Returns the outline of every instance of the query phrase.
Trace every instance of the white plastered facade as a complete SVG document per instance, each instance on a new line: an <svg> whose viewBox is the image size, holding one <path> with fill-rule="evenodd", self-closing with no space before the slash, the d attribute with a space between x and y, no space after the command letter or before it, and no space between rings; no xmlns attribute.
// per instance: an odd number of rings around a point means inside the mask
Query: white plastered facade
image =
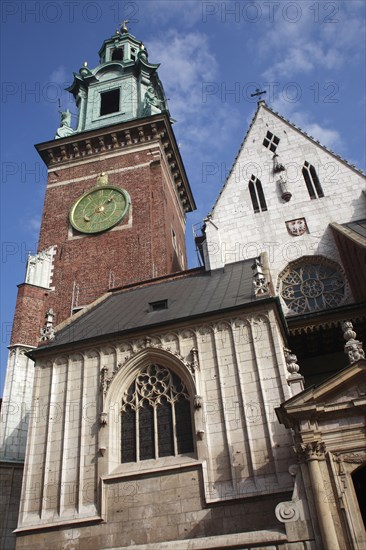
<svg viewBox="0 0 366 550"><path fill-rule="evenodd" d="M262 252L267 251L274 288L278 287L278 277L288 264L304 256L316 256L336 261L342 269L342 263L329 224L333 222L346 223L365 218L366 208L365 179L360 172L274 112L261 101L221 193L205 223L206 240L204 246L205 264L207 269L220 268L226 264L257 256ZM262 144L268 131L280 139L276 152L279 161L285 169L281 174L286 180L292 198L287 202L281 198L279 181L280 173L274 173L273 153ZM324 197L314 199L310 198L302 172L305 160L314 166L324 193ZM261 181L267 207L266 211L254 212L249 190L249 182L252 174ZM286 222L305 218L307 229L303 235L291 235L287 229ZM346 286L344 303L353 301L350 289ZM284 303L285 314L289 313Z"/></svg>

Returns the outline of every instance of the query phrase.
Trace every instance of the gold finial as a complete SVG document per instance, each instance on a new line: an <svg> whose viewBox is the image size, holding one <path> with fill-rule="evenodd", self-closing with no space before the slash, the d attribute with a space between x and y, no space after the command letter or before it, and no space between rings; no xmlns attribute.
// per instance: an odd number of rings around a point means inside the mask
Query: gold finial
<svg viewBox="0 0 366 550"><path fill-rule="evenodd" d="M128 33L127 23L129 23L129 20L124 20L120 25L120 32L123 34Z"/></svg>
<svg viewBox="0 0 366 550"><path fill-rule="evenodd" d="M107 185L108 183L108 174L107 174L103 172L97 177L97 185Z"/></svg>

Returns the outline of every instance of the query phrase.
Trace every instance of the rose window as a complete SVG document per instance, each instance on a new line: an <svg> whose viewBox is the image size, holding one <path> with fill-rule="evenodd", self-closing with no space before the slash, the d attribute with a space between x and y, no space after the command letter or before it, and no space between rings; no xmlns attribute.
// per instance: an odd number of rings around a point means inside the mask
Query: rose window
<svg viewBox="0 0 366 550"><path fill-rule="evenodd" d="M345 298L345 280L339 268L335 263L331 262L324 264L313 260L313 262L302 263L288 268L280 278L280 294L289 309L298 314L339 306Z"/></svg>

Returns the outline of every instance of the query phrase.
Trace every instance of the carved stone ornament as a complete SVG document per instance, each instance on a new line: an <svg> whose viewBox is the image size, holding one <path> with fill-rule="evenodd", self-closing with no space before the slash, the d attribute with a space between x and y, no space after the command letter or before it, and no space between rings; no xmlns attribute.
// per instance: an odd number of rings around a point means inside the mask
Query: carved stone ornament
<svg viewBox="0 0 366 550"><path fill-rule="evenodd" d="M105 412L101 412L99 418L99 422L101 426L103 426L107 425L107 413Z"/></svg>
<svg viewBox="0 0 366 550"><path fill-rule="evenodd" d="M280 188L281 194L281 198L286 202L287 202L291 199L292 195L292 193L290 192L288 183L284 175L280 174L278 181L277 181Z"/></svg>
<svg viewBox="0 0 366 550"><path fill-rule="evenodd" d="M307 226L305 218L301 218L297 219L285 222L288 233L293 236L300 236L306 233L307 231Z"/></svg>
<svg viewBox="0 0 366 550"><path fill-rule="evenodd" d="M199 395L195 395L194 398L193 404L195 409L199 409L202 408L203 401L202 396Z"/></svg>
<svg viewBox="0 0 366 550"><path fill-rule="evenodd" d="M105 395L107 391L110 384L110 379L108 376L108 368L104 366L101 370L101 381L100 388L104 395Z"/></svg>
<svg viewBox="0 0 366 550"><path fill-rule="evenodd" d="M53 326L55 315L52 309L51 308L46 312L45 317L45 323L44 327L40 329L40 340L43 341L50 341L54 339L55 337L55 330Z"/></svg>
<svg viewBox="0 0 366 550"><path fill-rule="evenodd" d="M285 166L279 161L279 156L276 152L273 156L273 172L275 173L279 173L286 170Z"/></svg>
<svg viewBox="0 0 366 550"><path fill-rule="evenodd" d="M192 366L195 371L198 367L199 369L199 360L198 351L196 348L192 348L191 352L192 354Z"/></svg>
<svg viewBox="0 0 366 550"><path fill-rule="evenodd" d="M348 355L350 363L351 364L361 359L365 359L365 353L362 346L362 342L356 340L356 333L353 329L352 323L348 321L343 323L342 328L344 332L343 337L347 341L344 348L345 353Z"/></svg>
<svg viewBox="0 0 366 550"><path fill-rule="evenodd" d="M277 505L275 509L275 513L276 517L280 522L284 523L296 521L299 519L299 511L295 502L291 501L282 502Z"/></svg>
<svg viewBox="0 0 366 550"><path fill-rule="evenodd" d="M252 264L253 276L253 283L254 293L256 297L260 297L269 294L268 282L263 273L262 269L262 265L259 259L255 259L253 266Z"/></svg>
<svg viewBox="0 0 366 550"><path fill-rule="evenodd" d="M299 470L299 465L297 464L291 464L288 469L289 474L293 477L297 477L296 476Z"/></svg>
<svg viewBox="0 0 366 550"><path fill-rule="evenodd" d="M292 354L291 350L287 348L284 348L284 351L286 360L286 364L288 372L292 375L296 375L298 372L300 368L298 364L297 363L297 356L294 354Z"/></svg>
<svg viewBox="0 0 366 550"><path fill-rule="evenodd" d="M295 451L298 455L300 459L307 460L319 460L325 458L326 447L324 442L318 441L315 441L304 444L300 444L296 446Z"/></svg>
<svg viewBox="0 0 366 550"><path fill-rule="evenodd" d="M55 139L66 137L74 133L74 131L71 126L71 113L68 108L67 110L60 113L61 117L60 127L58 128L56 132Z"/></svg>
<svg viewBox="0 0 366 550"><path fill-rule="evenodd" d="M103 458L104 456L106 451L106 447L105 446L101 446L99 449L100 454Z"/></svg>
<svg viewBox="0 0 366 550"><path fill-rule="evenodd" d="M356 452L344 454L340 454L336 455L337 461L341 463L341 462L355 464L361 464L366 463L366 451L358 451L360 452Z"/></svg>

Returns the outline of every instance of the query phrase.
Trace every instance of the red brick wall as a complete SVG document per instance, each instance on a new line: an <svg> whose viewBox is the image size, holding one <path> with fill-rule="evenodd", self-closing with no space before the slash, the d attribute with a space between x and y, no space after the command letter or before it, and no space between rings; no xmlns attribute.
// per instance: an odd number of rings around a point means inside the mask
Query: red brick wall
<svg viewBox="0 0 366 550"><path fill-rule="evenodd" d="M164 169L164 159L155 160L148 149L142 149L109 158L90 156L81 158L77 166L62 167L49 174L39 241L39 251L57 244L52 283L54 290L43 301L37 296L18 301L16 314L17 326L13 330L17 338L26 333L27 343L36 344L39 337L39 329L44 323L44 312L51 306L55 313L55 324L59 323L70 316L74 281L81 287L79 305L85 305L108 290L110 273L114 273L116 287L181 270L172 242L172 227L175 233L178 251L180 246L185 258L184 220L174 190L175 185L168 171ZM119 225L122 229L79 238L70 238L69 210L82 194L96 185L96 178L100 173L124 167L135 167L134 169L109 175L109 184L119 186L127 190L131 197L132 207L129 214ZM81 180L61 185L55 185L77 178ZM28 309L31 313L32 323L22 318L29 317ZM81 179L92 175L92 179ZM156 150L156 145L152 143L152 147Z"/></svg>
<svg viewBox="0 0 366 550"><path fill-rule="evenodd" d="M24 283L25 284L19 285L11 338L11 345L18 343L36 346L40 337L40 328L44 326L45 316L46 311L51 292L45 289Z"/></svg>

